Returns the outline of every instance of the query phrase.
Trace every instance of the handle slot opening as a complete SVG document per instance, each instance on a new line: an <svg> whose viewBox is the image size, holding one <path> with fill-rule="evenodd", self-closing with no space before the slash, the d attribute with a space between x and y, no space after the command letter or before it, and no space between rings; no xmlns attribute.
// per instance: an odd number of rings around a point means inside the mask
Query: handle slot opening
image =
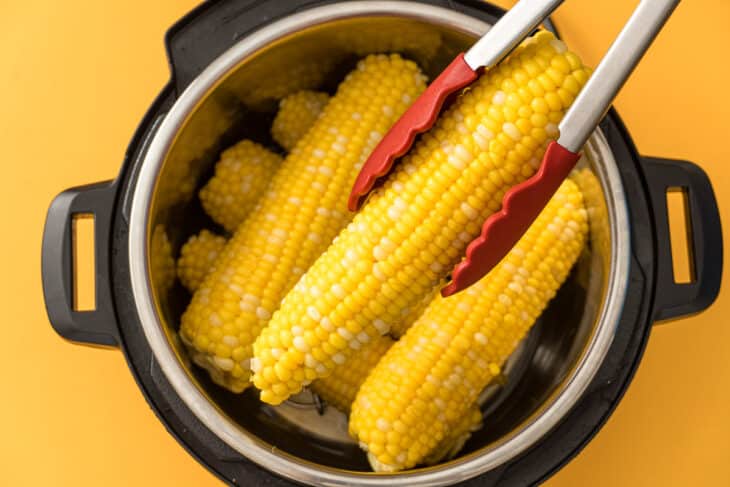
<svg viewBox="0 0 730 487"><path fill-rule="evenodd" d="M672 264L674 283L681 284L696 282L695 258L691 243L693 240L689 206L688 191L686 187L667 187L666 196Z"/></svg>
<svg viewBox="0 0 730 487"><path fill-rule="evenodd" d="M72 263L73 297L72 301L73 310L79 312L96 310L96 283L95 276L96 272L95 251L95 219L92 213L77 213L72 215Z"/></svg>

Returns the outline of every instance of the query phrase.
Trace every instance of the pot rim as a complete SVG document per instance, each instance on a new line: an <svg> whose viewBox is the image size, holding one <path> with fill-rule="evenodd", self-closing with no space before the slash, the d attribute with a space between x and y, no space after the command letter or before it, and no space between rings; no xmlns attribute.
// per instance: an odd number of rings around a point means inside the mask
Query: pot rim
<svg viewBox="0 0 730 487"><path fill-rule="evenodd" d="M152 295L147 247L150 226L152 197L161 167L180 129L207 94L239 64L265 46L297 31L322 23L363 16L399 16L445 26L468 35L480 36L490 28L487 23L454 10L420 3L397 1L350 1L311 8L271 23L240 40L211 63L183 92L166 115L152 139L142 162L133 195L129 223L129 261L132 292L144 334L163 373L183 402L210 430L234 450L263 468L294 481L311 484L333 486L376 486L384 481L393 486L429 486L444 485L474 477L513 459L539 441L566 415L591 383L611 344L623 309L630 265L630 228L625 194L613 155L600 130L596 131L589 142L590 150L598 154L602 163L596 168L603 183L611 234L611 264L607 280L606 295L598 317L598 324L580 358L562 383L544 403L542 412L533 416L504 438L465 457L439 466L384 476L366 472L353 472L315 464L270 447L226 417L198 388L180 362L166 335Z"/></svg>

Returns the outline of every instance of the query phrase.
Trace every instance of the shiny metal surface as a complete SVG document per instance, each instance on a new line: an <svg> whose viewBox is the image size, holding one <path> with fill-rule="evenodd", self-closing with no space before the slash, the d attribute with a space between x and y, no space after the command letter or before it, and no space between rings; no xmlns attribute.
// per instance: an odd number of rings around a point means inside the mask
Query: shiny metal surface
<svg viewBox="0 0 730 487"><path fill-rule="evenodd" d="M579 152L590 135L606 113L615 97L681 0L642 0L624 27L559 125L560 135L558 142L565 148L572 152Z"/></svg>
<svg viewBox="0 0 730 487"><path fill-rule="evenodd" d="M481 67L489 68L497 64L505 57L552 13L558 6L562 4L564 0L522 0L517 3L481 38L465 53L464 59L471 69L475 71Z"/></svg>
<svg viewBox="0 0 730 487"><path fill-rule="evenodd" d="M305 484L335 486L437 486L471 478L507 462L536 443L560 421L590 383L612 341L623 304L629 259L629 226L623 190L613 156L600 132L591 137L580 165L585 177L578 181L583 188L591 220L591 246L528 340L503 386L485 395L488 427L476 434L459 458L436 467L389 475L372 475L360 450L334 431L310 429L318 411L290 403L285 411L260 404L251 394L234 395L217 388L187 360L175 332L187 296L174 286L167 290L159 284L169 258L154 258L151 239L164 227L173 255L185 237L198 230L203 223L195 218L194 192L213 163L217 150L239 137L266 134L276 98L293 90L325 84L346 72L354 57L384 49L402 51L419 62L432 75L437 74L453 57L489 29L485 23L451 10L404 2L352 2L316 8L282 19L241 40L206 69L180 97L160 125L142 164L133 197L129 225L129 257L132 289L143 330L160 367L180 398L210 430L243 456L277 474ZM296 58L302 64L331 56L322 74L310 77L311 71L300 71L301 80L277 78L274 70Z"/></svg>

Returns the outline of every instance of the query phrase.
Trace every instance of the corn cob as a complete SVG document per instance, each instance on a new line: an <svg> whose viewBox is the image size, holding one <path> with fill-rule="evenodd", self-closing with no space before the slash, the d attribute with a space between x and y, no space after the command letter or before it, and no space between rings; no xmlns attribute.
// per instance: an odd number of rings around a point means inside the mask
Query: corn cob
<svg viewBox="0 0 730 487"><path fill-rule="evenodd" d="M388 337L379 337L365 345L354 354L348 367L339 369L331 375L325 378L317 380L311 384L310 388L325 401L345 414L349 414L351 405L364 381L375 366L393 344L393 340ZM428 465L436 464L447 458L452 458L463 446L473 432L481 428L482 422L482 415L478 406L474 405L457 423L453 429L447 433L431 454L423 462ZM377 458L371 458L371 462L377 462Z"/></svg>
<svg viewBox="0 0 730 487"><path fill-rule="evenodd" d="M226 242L225 237L213 233L205 229L198 234L191 236L182 247L180 253L177 264L177 274L181 282L190 292L194 292L211 269L216 259L224 247Z"/></svg>
<svg viewBox="0 0 730 487"><path fill-rule="evenodd" d="M364 445L377 462L378 468L394 471L413 467L429 455L441 439L463 416L489 382L500 373L502 366L563 283L582 249L587 235L587 216L579 189L573 181L566 180L534 223L507 256L485 277L461 294L448 298L437 296L403 338L389 350L363 384L353 405L350 420L350 433Z"/></svg>
<svg viewBox="0 0 730 487"><path fill-rule="evenodd" d="M177 273L181 282L190 292L194 292L199 286L204 278L210 271L215 260L226 244L226 238L204 229L198 234L190 237L181 250L177 265ZM285 111L283 105L274 122L280 120L278 131L281 138L285 138L293 146L309 129L314 122L328 100L328 95L315 92L303 91L289 97L283 101L290 100ZM233 195L229 197L225 188L221 188L221 193L215 196L221 200L237 200L235 188L228 185L227 190L233 191ZM292 113L305 109L310 111L297 117ZM270 152L260 147L261 156L269 157ZM320 104L321 98L320 94L325 96L324 102ZM249 158L242 163L250 162ZM284 113L283 120L280 119ZM264 184L268 183L267 179Z"/></svg>
<svg viewBox="0 0 730 487"><path fill-rule="evenodd" d="M226 238L203 229L198 235L193 235L182 247L177 263L177 274L183 286L191 292L196 290L210 270L226 243ZM291 142L292 146L307 132L321 112L325 104L318 105L319 94L326 96L325 103L329 98L328 94L305 91L300 91L297 98L294 94L286 99L298 98L289 103L285 122L279 122L278 134L281 138ZM237 190L229 185L227 189L221 188L221 193L215 196L223 201L241 199L236 197ZM311 111L297 118L291 118L292 106L298 106L297 110L303 109L301 99L310 102L306 106ZM261 147L261 152L264 157L269 157L270 152ZM274 124L278 120L284 110L280 109ZM268 179L264 176L262 180L264 184L268 184ZM250 158L242 162L248 164ZM311 98L308 94L317 95ZM232 195L226 191L233 191Z"/></svg>
<svg viewBox="0 0 730 487"><path fill-rule="evenodd" d="M284 161L256 208L238 229L220 256L215 269L202 283L182 318L181 331L184 339L198 351L206 354L212 364L223 372L226 388L240 392L249 385L249 370L253 342L279 305L282 298L352 217L346 210L346 200L358 170L383 135L425 87L425 79L416 65L396 55L374 55L368 57L343 81L335 95L310 130Z"/></svg>
<svg viewBox="0 0 730 487"><path fill-rule="evenodd" d="M349 414L350 408L360 387L369 373L392 345L394 341L388 337L379 337L364 345L355 353L349 367L340 369L337 373L311 383L311 389L327 402L345 414Z"/></svg>
<svg viewBox="0 0 730 487"><path fill-rule="evenodd" d="M551 34L543 31L521 45L507 60L475 82L438 121L436 126L424 135L355 218L289 293L269 325L255 342L254 351L258 359L254 377L262 401L277 405L309 381L326 376L336 365L343 365L356 347L354 341L363 342L388 332L401 316L433 290L463 255L467 243L477 236L485 219L499 208L505 191L534 173L548 143L558 136L557 124L589 76L589 70Z"/></svg>
<svg viewBox="0 0 730 487"><path fill-rule="evenodd" d="M427 457L422 461L426 465L434 465L446 460L450 459L456 456L473 433L482 428L483 424L483 415L478 405L474 404L457 422L453 428L445 433L445 437L437 445ZM369 460L376 466L378 461L373 454L368 454ZM382 471L389 466L383 465L379 468L375 468L376 471Z"/></svg>
<svg viewBox="0 0 730 487"><path fill-rule="evenodd" d="M278 168L281 162L281 157L258 144L249 140L243 140L222 152L220 160L215 164L215 174L199 192L199 197L204 209L212 219L221 225L230 232L234 231L252 209L266 189L274 173Z"/></svg>
<svg viewBox="0 0 730 487"><path fill-rule="evenodd" d="M389 334L396 339L400 339L420 316L434 297L436 293L435 289L425 295L419 302L412 306L403 309L401 313L401 318L393 323L390 328Z"/></svg>
<svg viewBox="0 0 730 487"><path fill-rule="evenodd" d="M305 90L295 93L284 98L280 102L279 109L271 127L271 133L274 140L289 152L294 146L306 133L319 116L329 100L329 94Z"/></svg>

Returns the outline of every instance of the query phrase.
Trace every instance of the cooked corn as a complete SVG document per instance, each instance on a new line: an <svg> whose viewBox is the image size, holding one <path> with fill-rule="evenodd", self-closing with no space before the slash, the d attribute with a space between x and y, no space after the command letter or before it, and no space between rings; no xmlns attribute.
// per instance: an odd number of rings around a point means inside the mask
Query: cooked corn
<svg viewBox="0 0 730 487"><path fill-rule="evenodd" d="M397 339L401 338L419 317L430 303L437 292L435 288L434 290L424 295L422 299L414 305L403 309L401 313L401 318L393 323L390 328L389 333L391 336Z"/></svg>
<svg viewBox="0 0 730 487"><path fill-rule="evenodd" d="M403 338L389 350L363 384L352 406L350 433L363 444L374 459L376 468L390 471L411 468L424 460L459 421L493 378L499 374L503 365L565 280L584 245L588 229L587 216L580 191L573 181L566 180L534 223L507 256L485 277L464 292L449 298L437 296Z"/></svg>
<svg viewBox="0 0 730 487"><path fill-rule="evenodd" d="M344 364L358 345L389 331L394 323L441 282L463 254L467 243L477 236L485 219L499 208L505 191L534 173L548 143L558 136L557 124L589 76L589 70L551 34L543 31L524 43L498 67L479 78L397 166L386 182L290 292L255 344L256 366L254 380L264 402L277 404L299 391L306 382L325 376L336 366Z"/></svg>
<svg viewBox="0 0 730 487"><path fill-rule="evenodd" d="M351 218L345 207L348 194L360 167L383 135L425 87L425 77L413 62L404 60L398 55L372 55L361 61L353 72L348 75L311 129L283 162L256 208L238 229L222 253L214 271L208 275L197 291L182 318L181 331L183 338L198 351L206 354L213 365L222 371L227 388L240 392L248 386L253 342L279 305L282 298ZM276 352L276 342L263 358L268 361ZM291 378L299 383L307 381L301 371Z"/></svg>
<svg viewBox="0 0 730 487"><path fill-rule="evenodd" d="M177 265L177 272L181 282L189 291L194 292L202 282L205 276L209 273L216 258L226 244L226 238L204 229L197 235L192 235L183 246L181 250ZM280 138L289 142L292 146L307 132L318 116L329 98L327 94L308 91L302 91L283 99L282 104L274 124L278 124L277 132ZM237 192L234 184L225 185L218 181L219 193L210 199L216 198L220 201L233 201L237 204L241 197ZM264 148L255 146L254 150L261 153L264 158L269 158L271 153ZM246 158L242 163L248 166L251 162L251 158ZM262 180L264 184L268 184L268 179L264 176ZM283 103L288 100L288 105ZM308 109L306 113L301 112ZM213 205L220 207L224 205Z"/></svg>
<svg viewBox="0 0 730 487"><path fill-rule="evenodd" d="M370 373L394 342L391 338L385 336L376 338L355 352L347 367L339 368L332 374L325 378L317 380L310 386L323 400L346 414L350 414L350 408L360 388ZM482 415L478 406L474 405L446 435L429 456L424 460L425 464L431 465L455 456L469 438L473 432L481 428L482 424ZM371 458L372 462L377 462L377 458Z"/></svg>
<svg viewBox="0 0 730 487"><path fill-rule="evenodd" d="M299 140L306 134L323 110L329 99L329 95L326 93L304 90L285 97L280 102L279 109L271 127L271 133L274 140L289 152Z"/></svg>
<svg viewBox="0 0 730 487"><path fill-rule="evenodd" d="M378 337L364 345L354 354L350 363L336 372L325 378L317 380L311 384L312 390L328 403L348 415L352 403L360 387L369 373L392 345L394 341L388 337Z"/></svg>
<svg viewBox="0 0 730 487"><path fill-rule="evenodd" d="M177 274L182 284L192 293L196 290L213 266L215 260L226 244L226 238L206 230L202 230L198 235L193 235L182 247L177 263ZM278 132L281 138L290 141L293 146L309 130L329 98L328 94L309 91L302 91L285 99L290 100L286 110L280 109L274 123L281 118L283 112L289 113L279 123ZM234 201L242 199L237 197L235 185L228 185L224 188L221 183L221 193L215 196L222 201ZM291 116L293 111L304 109L303 104L311 111L297 118ZM318 105L319 95L326 96L325 103ZM265 149L261 148L262 155L266 151L266 158L270 153ZM268 178L264 177L264 184L268 184ZM249 159L242 163L250 163ZM232 195L226 191L233 191Z"/></svg>
<svg viewBox="0 0 730 487"><path fill-rule="evenodd" d="M452 458L456 456L473 433L482 428L483 424L483 416L481 411L477 405L473 405L458 421L455 426L445 433L445 437L437 445L427 457L422 462L427 465L433 465ZM368 458L372 462L377 462L377 459L371 453ZM384 465L376 470L381 471L388 466Z"/></svg>
<svg viewBox="0 0 730 487"><path fill-rule="evenodd" d="M191 236L182 247L180 253L177 264L177 274L181 282L190 292L194 292L199 286L205 277L210 271L217 257L224 247L226 243L225 237L213 233L205 229L198 234Z"/></svg>
<svg viewBox="0 0 730 487"><path fill-rule="evenodd" d="M220 160L215 164L215 174L199 192L200 200L204 209L212 219L224 227L228 232L233 232L250 212L263 194L273 175L280 165L282 158L278 155L258 144L249 140L243 140L222 152Z"/></svg>

